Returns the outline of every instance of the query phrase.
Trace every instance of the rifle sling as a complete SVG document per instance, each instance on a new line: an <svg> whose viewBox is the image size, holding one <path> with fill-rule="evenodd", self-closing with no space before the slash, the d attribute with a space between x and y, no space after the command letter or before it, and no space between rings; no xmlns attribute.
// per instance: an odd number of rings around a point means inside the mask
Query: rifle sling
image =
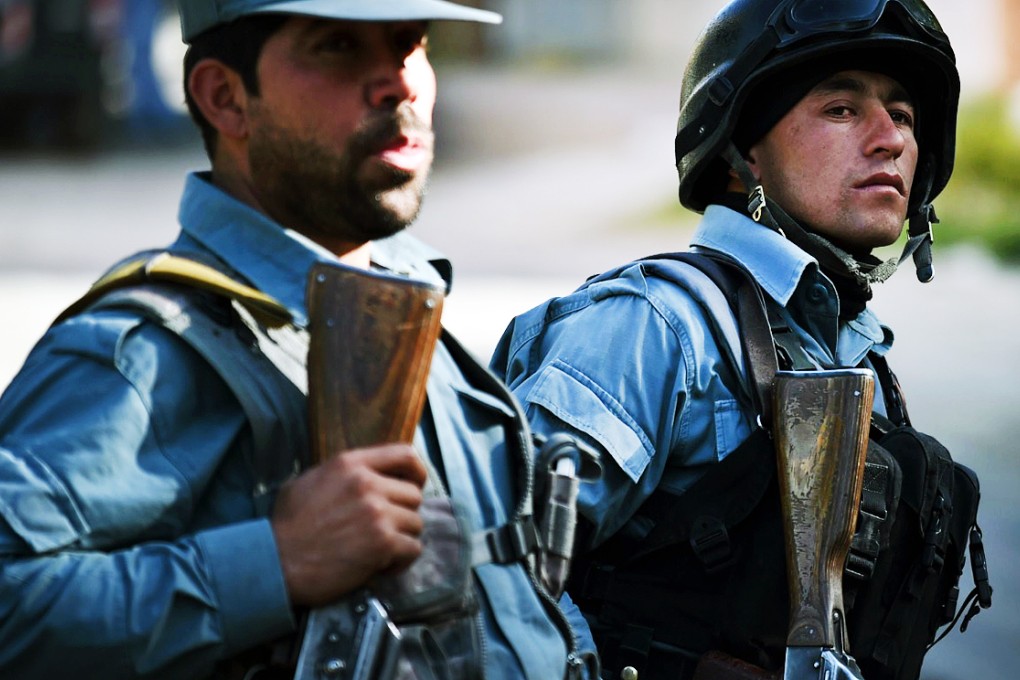
<svg viewBox="0 0 1020 680"><path fill-rule="evenodd" d="M717 251L663 253L643 258L640 261L671 260L685 263L707 276L726 297L736 314L741 333L741 342L748 374L754 390L755 405L763 427L770 429L772 420L771 407L771 389L779 368L774 339L762 293L742 266L727 256Z"/></svg>

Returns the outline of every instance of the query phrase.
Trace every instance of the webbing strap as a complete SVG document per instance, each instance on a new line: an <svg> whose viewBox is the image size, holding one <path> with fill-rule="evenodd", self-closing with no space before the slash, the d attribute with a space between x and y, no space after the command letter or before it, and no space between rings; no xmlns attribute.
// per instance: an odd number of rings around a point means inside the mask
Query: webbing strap
<svg viewBox="0 0 1020 680"><path fill-rule="evenodd" d="M772 422L772 389L778 370L778 361L774 342L765 309L761 291L756 285L744 282L738 290L738 317L741 328L744 348L748 361L748 369L758 397L763 426L771 432Z"/></svg>
<svg viewBox="0 0 1020 680"><path fill-rule="evenodd" d="M253 452L250 463L255 480L254 501L258 513L267 514L276 486L297 472L304 461L308 450L305 407L308 332L290 325L291 313L274 299L234 279L210 265L187 256L160 251L149 251L133 256L99 279L84 296L67 308L54 323L58 323L88 309L126 309L134 311L178 336L205 360L229 388L238 401L251 428ZM225 307L216 307L215 299L225 300ZM225 309L231 314L225 318L217 309Z"/></svg>
<svg viewBox="0 0 1020 680"><path fill-rule="evenodd" d="M869 458L866 462L857 525L847 557L844 575L862 581L869 581L874 573L880 552L888 547L888 528L894 508L889 507L894 500L890 494L899 495L898 485L894 485L892 466L896 462L889 460L889 454L872 445L869 449ZM849 609L852 605L855 592L843 592Z"/></svg>
<svg viewBox="0 0 1020 680"><path fill-rule="evenodd" d="M94 283L87 293L58 316L57 323L82 311L112 290L145 283L178 283L234 300L248 310L259 323L270 328L280 328L293 321L291 313L279 302L258 290L241 283L212 267L194 259L162 251L154 254L150 252L144 253L117 266Z"/></svg>
<svg viewBox="0 0 1020 680"><path fill-rule="evenodd" d="M771 389L779 369L775 345L763 296L760 290L740 264L720 252L683 252L663 253L640 259L644 261L673 260L688 264L708 277L723 293L736 315L741 333L741 348L744 353L756 407L764 427L769 428L771 424Z"/></svg>
<svg viewBox="0 0 1020 680"><path fill-rule="evenodd" d="M157 286L128 286L111 291L92 304L95 309L129 309L139 313L177 335L197 352L217 373L238 401L251 428L253 447L251 465L256 481L252 496L260 514L266 514L276 486L297 472L305 458L304 452L308 450L304 407L305 383L293 380L290 376L303 376L298 369L301 360L263 335L252 333L247 337L221 325L188 298L186 293ZM301 337L292 337L289 342L294 348L302 345Z"/></svg>

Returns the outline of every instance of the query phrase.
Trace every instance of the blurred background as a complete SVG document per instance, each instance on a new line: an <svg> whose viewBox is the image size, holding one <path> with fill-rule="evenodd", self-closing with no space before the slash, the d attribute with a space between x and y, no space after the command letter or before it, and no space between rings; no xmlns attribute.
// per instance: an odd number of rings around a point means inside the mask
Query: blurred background
<svg viewBox="0 0 1020 680"><path fill-rule="evenodd" d="M435 25L431 45L440 85L437 164L416 234L451 255L458 273L443 319L477 354L486 358L512 315L576 286L584 277L634 257L684 248L697 218L677 204L673 149L680 79L692 42L723 0L474 0L506 17L503 26ZM169 243L175 235L176 208L185 173L208 167L197 134L183 113L180 29L173 0L0 0L0 387L5 386L55 314L77 297L108 264L128 252ZM977 617L965 634L954 633L931 652L922 675L926 680L1013 680L1020 676L1020 622L1017 612L1020 512L1014 499L1020 476L1016 458L1020 421L1013 413L1020 400L1020 269L1020 42L1020 0L928 0L956 47L963 85L956 172L938 207L935 282L919 285L907 267L877 290L874 307L897 331L891 362L906 387L915 424L942 439L958 459L976 469L983 481L982 517L996 606Z"/></svg>

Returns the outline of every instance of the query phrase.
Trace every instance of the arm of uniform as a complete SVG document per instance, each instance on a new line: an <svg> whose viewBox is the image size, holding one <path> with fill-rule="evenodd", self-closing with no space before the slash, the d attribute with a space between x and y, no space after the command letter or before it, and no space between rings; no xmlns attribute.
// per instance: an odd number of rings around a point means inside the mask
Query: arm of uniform
<svg viewBox="0 0 1020 680"><path fill-rule="evenodd" d="M544 434L567 429L601 450L604 470L601 481L581 485L579 511L593 525L590 544L597 544L619 530L661 482L679 492L697 476L699 468L731 452L751 430L727 385L740 384L729 373L698 304L678 286L660 278L647 276L640 266L630 266L618 276L544 304L516 318L504 334L492 361L493 370L503 377L524 406L533 429Z"/></svg>
<svg viewBox="0 0 1020 680"><path fill-rule="evenodd" d="M49 331L0 401L0 668L4 677L41 678L72 676L80 678L199 678L209 674L217 661L290 631L294 626L270 525L252 511L250 478L243 464L244 416L227 388L190 349L166 331L126 315L109 312L78 317Z"/></svg>

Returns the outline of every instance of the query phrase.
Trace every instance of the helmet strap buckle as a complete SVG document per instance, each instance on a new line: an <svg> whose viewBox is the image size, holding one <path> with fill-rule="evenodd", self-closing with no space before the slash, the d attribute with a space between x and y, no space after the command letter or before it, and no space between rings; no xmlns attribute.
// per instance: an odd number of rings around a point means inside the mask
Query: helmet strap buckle
<svg viewBox="0 0 1020 680"><path fill-rule="evenodd" d="M750 192L748 210L752 215L752 219L756 222L760 222L763 210L766 206L766 199L763 186L759 184Z"/></svg>
<svg viewBox="0 0 1020 680"><path fill-rule="evenodd" d="M929 283L934 277L932 258L932 245L934 241L933 224L937 224L939 220L932 205L925 204L910 218L908 228L908 241L900 260L902 262L908 255L912 255L916 270L917 279L923 283Z"/></svg>
<svg viewBox="0 0 1020 680"><path fill-rule="evenodd" d="M769 227L785 237L785 234L772 214L769 204L766 198L764 188L754 175L746 161L731 140L723 151L722 156L736 173L745 187L749 189L747 211L754 221Z"/></svg>

